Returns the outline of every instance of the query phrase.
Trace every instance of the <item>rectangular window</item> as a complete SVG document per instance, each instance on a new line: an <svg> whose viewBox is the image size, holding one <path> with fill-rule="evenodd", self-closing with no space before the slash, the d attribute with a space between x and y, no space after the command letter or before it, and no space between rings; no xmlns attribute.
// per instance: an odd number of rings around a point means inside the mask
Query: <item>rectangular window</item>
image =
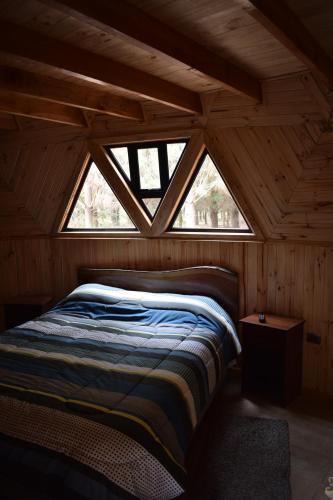
<svg viewBox="0 0 333 500"><path fill-rule="evenodd" d="M160 189L161 185L158 152L158 148L147 148L143 149L138 149L138 158L140 178L140 189Z"/></svg>

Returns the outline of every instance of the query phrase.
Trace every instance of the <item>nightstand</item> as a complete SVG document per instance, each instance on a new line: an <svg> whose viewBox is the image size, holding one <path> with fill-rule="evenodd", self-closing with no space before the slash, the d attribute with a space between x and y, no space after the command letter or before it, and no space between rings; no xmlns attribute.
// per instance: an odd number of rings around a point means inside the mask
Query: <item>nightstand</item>
<svg viewBox="0 0 333 500"><path fill-rule="evenodd" d="M41 295L35 296L17 296L6 300L4 304L4 323L5 329L11 328L27 321L31 320L40 315L51 307L52 297Z"/></svg>
<svg viewBox="0 0 333 500"><path fill-rule="evenodd" d="M242 327L243 360L242 365L242 388L243 392L259 393L264 394L284 406L288 404L301 393L302 383L303 320L290 318L267 314L265 323L259 323L258 314L253 314L240 320Z"/></svg>

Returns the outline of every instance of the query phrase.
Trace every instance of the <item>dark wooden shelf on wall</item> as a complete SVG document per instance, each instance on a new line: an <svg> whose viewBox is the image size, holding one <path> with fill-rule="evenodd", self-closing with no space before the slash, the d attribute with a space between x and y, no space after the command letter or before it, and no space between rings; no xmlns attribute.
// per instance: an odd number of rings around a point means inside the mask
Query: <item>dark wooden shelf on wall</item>
<svg viewBox="0 0 333 500"><path fill-rule="evenodd" d="M36 295L34 296L17 296L6 300L4 304L4 325L5 329L11 328L34 318L40 315L50 308L52 304L52 297L44 295Z"/></svg>
<svg viewBox="0 0 333 500"><path fill-rule="evenodd" d="M283 317L267 314L265 323L259 323L258 314L253 314L240 320L242 327L243 349L242 376L242 392L264 394L273 400L284 406L287 405L301 393L302 383L302 361L303 327L304 320Z"/></svg>

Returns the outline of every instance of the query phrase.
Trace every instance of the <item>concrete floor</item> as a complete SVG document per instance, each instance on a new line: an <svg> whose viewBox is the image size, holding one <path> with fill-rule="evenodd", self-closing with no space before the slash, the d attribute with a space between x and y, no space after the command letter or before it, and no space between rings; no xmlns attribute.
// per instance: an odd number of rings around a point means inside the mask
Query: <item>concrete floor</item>
<svg viewBox="0 0 333 500"><path fill-rule="evenodd" d="M322 398L318 398L301 396L286 408L282 408L257 397L251 399L242 395L240 388L240 376L236 371L230 374L220 393L216 397L199 429L190 452L188 464L190 479L200 467L201 456L200 452L205 436L205 430L216 420L216 416L241 415L248 416L284 419L288 421L290 437L291 471L292 500L322 500L326 498L324 490L328 483L328 478L333 476L333 400L328 401Z"/></svg>

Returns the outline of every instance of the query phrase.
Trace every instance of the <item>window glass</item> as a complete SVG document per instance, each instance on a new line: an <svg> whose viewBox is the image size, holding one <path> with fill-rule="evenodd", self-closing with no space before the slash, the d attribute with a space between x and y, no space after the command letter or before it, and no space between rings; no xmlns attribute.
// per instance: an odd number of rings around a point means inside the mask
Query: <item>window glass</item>
<svg viewBox="0 0 333 500"><path fill-rule="evenodd" d="M176 229L184 229L207 230L211 229L224 230L249 230L247 223L242 215L210 156L206 154L205 158L176 218L173 227Z"/></svg>
<svg viewBox="0 0 333 500"><path fill-rule="evenodd" d="M160 189L161 185L160 182L159 163L158 152L158 148L139 148L138 151L138 158L140 178L140 185L141 189Z"/></svg>
<svg viewBox="0 0 333 500"><path fill-rule="evenodd" d="M111 148L111 151L118 163L129 179L130 179L130 169L129 164L128 151L127 147L113 147L115 148Z"/></svg>
<svg viewBox="0 0 333 500"><path fill-rule="evenodd" d="M186 144L187 143L184 142L180 143L171 143L167 144L168 163L169 173L169 177L171 178L174 171L176 167L185 148Z"/></svg>
<svg viewBox="0 0 333 500"><path fill-rule="evenodd" d="M107 228L128 229L133 229L134 225L101 173L94 163L92 163L84 182L67 225L67 229L103 229Z"/></svg>
<svg viewBox="0 0 333 500"><path fill-rule="evenodd" d="M161 199L162 198L144 198L142 200L152 216L154 216Z"/></svg>

